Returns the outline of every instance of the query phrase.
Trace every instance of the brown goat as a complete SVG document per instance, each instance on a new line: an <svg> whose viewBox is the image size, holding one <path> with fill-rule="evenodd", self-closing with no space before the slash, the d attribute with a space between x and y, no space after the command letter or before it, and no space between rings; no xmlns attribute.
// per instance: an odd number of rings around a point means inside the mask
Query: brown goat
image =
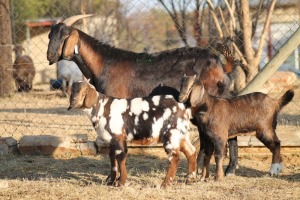
<svg viewBox="0 0 300 200"><path fill-rule="evenodd" d="M90 80L92 85L94 85L97 91L110 96L121 98L126 98L172 94L176 100L178 98L180 86L180 79L184 74L191 75L196 74L201 80L205 88L210 94L218 96L228 96L227 93L218 94L217 83L222 81L229 89L230 81L228 74L233 71L234 65L226 65L226 73L224 70L219 55L213 53L209 50L195 47L192 48L186 47L149 54L147 53L138 53L117 48L104 44L83 32L71 26L67 23L58 23L51 28L47 53L47 58L50 65L57 62L62 59L73 60L78 66L86 78ZM234 173L236 165L235 159L225 171L229 173ZM237 154L237 146L231 145L235 147L236 151L232 151ZM236 158L237 155L230 155L231 158ZM233 142L236 144L236 137Z"/></svg>
<svg viewBox="0 0 300 200"><path fill-rule="evenodd" d="M272 164L270 170L270 175L278 175L281 171L283 166L280 154L280 141L277 137L275 131L277 123L277 115L281 108L289 103L293 98L294 94L294 90L288 90L279 100L274 100L265 94L257 92L237 97L231 99L219 98L209 95L205 90L201 82L197 81L193 83L195 77L184 77L181 90L180 101L186 100L188 96L192 109L192 116L196 118L201 125L202 130L201 138L205 153L204 164L201 180L209 177L209 171L210 161L213 151L215 155L216 167L217 172L214 180L218 180L223 178L223 171L222 166L225 146L227 142L228 138L235 137L239 135L246 135L253 131L256 131L256 136L272 153ZM220 83L220 88L223 86Z"/></svg>
<svg viewBox="0 0 300 200"><path fill-rule="evenodd" d="M127 141L131 141L143 145L148 145L158 143L163 143L163 146L169 158L169 167L164 181L161 186L164 188L171 184L174 179L177 169L180 153L183 152L187 158L188 162L188 175L186 181L191 183L196 177L196 152L194 147L191 143L189 136L190 110L185 108L184 104L178 102L170 95L162 95L150 97L146 97L127 99L120 99L107 96L96 91L95 87L85 81L73 82L69 109L74 108L84 108L88 114L97 133L98 139L105 143L110 145L110 150L111 172L107 180L108 184L117 186L124 185L127 178L126 164L127 150ZM117 181L117 177L118 168L120 171L120 177Z"/></svg>
<svg viewBox="0 0 300 200"><path fill-rule="evenodd" d="M35 76L35 68L32 60L29 56L25 55L22 55L22 51L25 49L20 45L16 45L14 48L16 58L13 65L13 77L15 81L17 90L19 92L27 92L31 90L32 88L33 80Z"/></svg>

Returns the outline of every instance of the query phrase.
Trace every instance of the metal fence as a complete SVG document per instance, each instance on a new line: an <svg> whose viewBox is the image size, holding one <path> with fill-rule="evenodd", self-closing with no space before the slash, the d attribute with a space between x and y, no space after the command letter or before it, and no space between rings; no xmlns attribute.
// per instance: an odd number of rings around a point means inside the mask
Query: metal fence
<svg viewBox="0 0 300 200"><path fill-rule="evenodd" d="M48 41L48 34L52 25L70 16L85 13L92 13L96 15L74 25L78 28L101 41L120 48L138 52L146 51L150 53L185 46L199 46L207 48L214 45L216 41L220 39L220 34L215 19L218 21L225 38L234 35L238 40L237 28L229 32L232 25L232 19L236 20L236 24L241 27L242 21L238 12L239 1L215 1L210 8L211 1L183 0L174 1L122 0L101 1L91 0L55 0L49 1L17 0L11 0L10 3L13 45L21 44L24 49L23 54L29 55L33 60L36 72L33 82L33 89L29 92L18 92L14 87L14 94L8 97L0 98L0 137L12 136L18 139L25 135L61 135L83 133L87 134L92 140L96 136L89 120L81 111L67 111L68 105L68 98L63 97L62 91L56 88L58 83L57 66L48 64L46 56ZM271 19L271 24L266 33L265 42L259 63L260 69L277 53L280 48L299 27L299 8L296 0L281 0L276 3ZM267 92L276 97L289 87L299 87L299 52L297 48L292 55L286 60L280 69L286 73L279 73L262 88L262 92ZM256 52L263 31L271 1L263 1L260 7L260 1L250 1L249 9L252 23L256 25L255 32L252 38L252 48ZM300 107L299 98L295 98L279 120L279 124L284 125L283 131L293 131L299 129L298 121L300 121ZM232 46L232 50L238 57L238 53ZM232 8L231 13L227 8L228 4ZM12 64L16 58L13 52ZM234 41L237 46L242 43ZM229 18L232 14L235 18Z"/></svg>

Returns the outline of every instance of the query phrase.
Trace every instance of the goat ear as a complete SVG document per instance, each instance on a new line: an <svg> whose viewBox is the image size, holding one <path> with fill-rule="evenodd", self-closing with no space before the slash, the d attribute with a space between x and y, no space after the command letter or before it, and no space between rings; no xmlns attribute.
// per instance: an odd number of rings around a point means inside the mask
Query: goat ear
<svg viewBox="0 0 300 200"><path fill-rule="evenodd" d="M202 100L204 95L204 88L202 84L198 84L194 86L190 94L190 102L192 107L196 107Z"/></svg>
<svg viewBox="0 0 300 200"><path fill-rule="evenodd" d="M88 86L87 93L85 97L84 103L84 107L86 108L90 108L96 104L98 97L97 92L95 88L90 86L89 84Z"/></svg>
<svg viewBox="0 0 300 200"><path fill-rule="evenodd" d="M75 45L79 44L78 43L79 37L78 31L77 30L73 30L70 34L68 38L66 39L63 50L63 58L70 60L74 53L74 49Z"/></svg>

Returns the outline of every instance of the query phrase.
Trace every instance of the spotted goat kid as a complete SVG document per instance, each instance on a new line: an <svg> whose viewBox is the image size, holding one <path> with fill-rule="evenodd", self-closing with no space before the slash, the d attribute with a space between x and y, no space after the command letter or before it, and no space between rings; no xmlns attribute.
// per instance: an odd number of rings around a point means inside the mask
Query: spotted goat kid
<svg viewBox="0 0 300 200"><path fill-rule="evenodd" d="M111 172L107 179L108 185L112 185L119 186L124 185L127 178L126 164L127 148L127 142L129 141L143 145L148 145L162 142L169 159L169 167L165 179L160 187L164 188L171 184L174 179L177 170L180 153L181 150L187 158L188 162L188 173L186 181L188 183L192 182L196 177L196 152L194 147L191 143L189 137L190 110L185 108L183 104L175 101L171 95L166 95L149 97L126 99L113 98L97 92L94 86L86 81L82 81L73 83L69 109L74 108L84 108L90 118L99 138L104 142L110 145L110 150L109 154L111 163ZM120 177L116 180L118 169L120 172Z"/></svg>

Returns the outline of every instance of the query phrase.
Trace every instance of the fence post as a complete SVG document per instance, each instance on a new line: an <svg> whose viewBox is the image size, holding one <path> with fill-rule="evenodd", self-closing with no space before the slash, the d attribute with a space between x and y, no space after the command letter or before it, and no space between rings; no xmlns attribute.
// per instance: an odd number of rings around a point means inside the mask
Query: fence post
<svg viewBox="0 0 300 200"><path fill-rule="evenodd" d="M10 7L9 0L0 0L0 97L3 97L11 95L13 91L12 70L12 42L10 12Z"/></svg>
<svg viewBox="0 0 300 200"><path fill-rule="evenodd" d="M288 57L298 46L300 43L300 28L297 29L297 30L285 44L280 48L278 52L265 66L250 82L238 95L242 95L257 91L261 88L266 81L273 75L280 66Z"/></svg>

